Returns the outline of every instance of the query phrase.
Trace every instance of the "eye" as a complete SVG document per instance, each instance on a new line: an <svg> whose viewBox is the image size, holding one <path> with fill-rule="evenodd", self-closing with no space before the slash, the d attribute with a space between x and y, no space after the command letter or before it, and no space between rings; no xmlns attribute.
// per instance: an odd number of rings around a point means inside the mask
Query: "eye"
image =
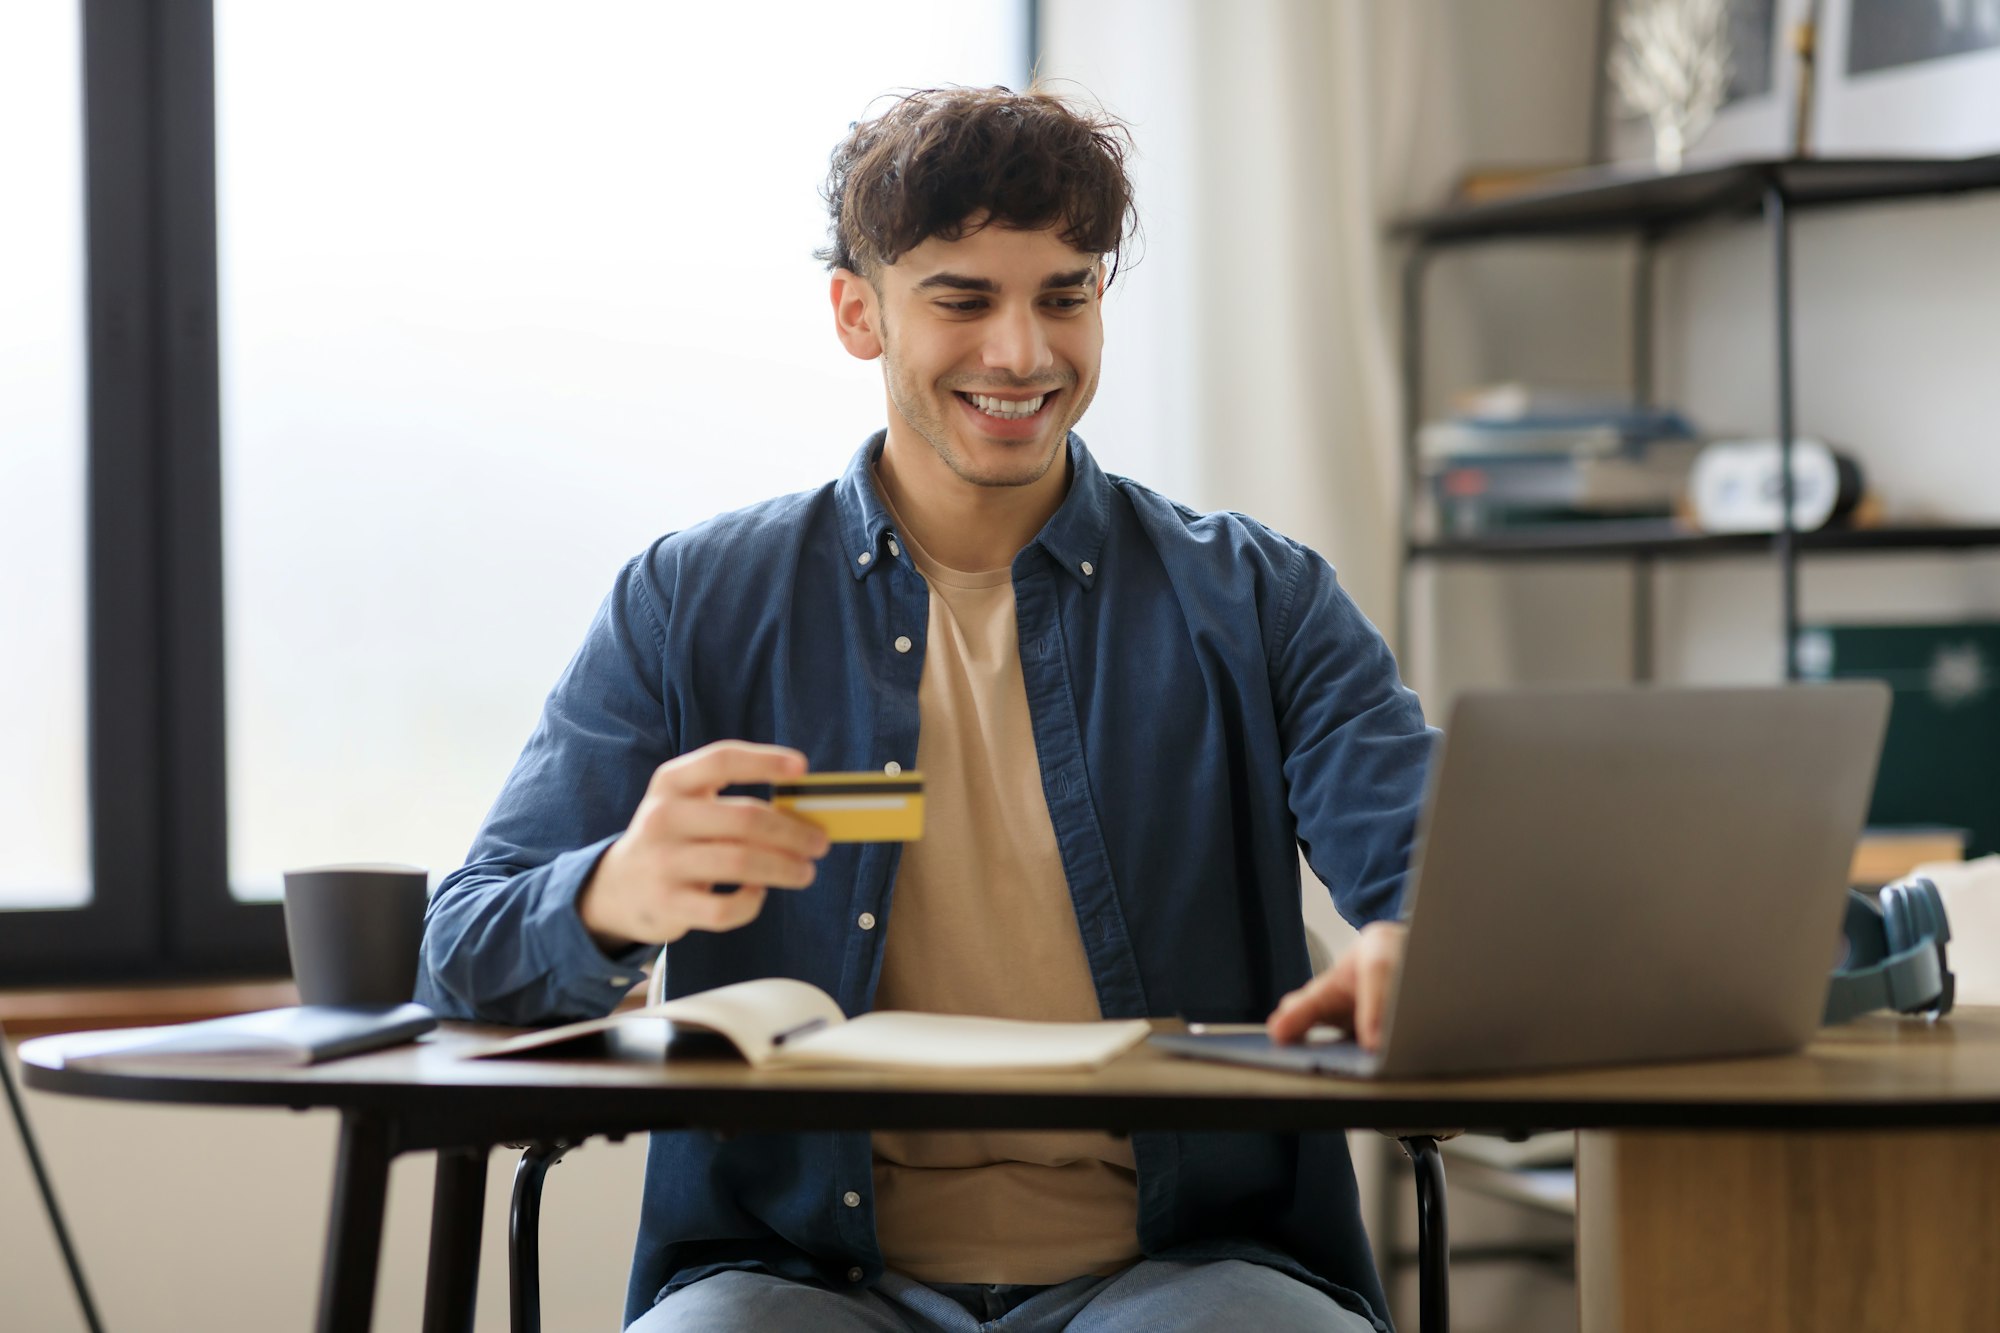
<svg viewBox="0 0 2000 1333"><path fill-rule="evenodd" d="M966 298L962 299L939 301L935 303L939 308L949 312L961 314L972 313L984 308L986 301L982 298Z"/></svg>
<svg viewBox="0 0 2000 1333"><path fill-rule="evenodd" d="M1059 296L1049 298L1046 304L1059 311L1066 312L1078 310L1089 304L1089 298L1084 296Z"/></svg>

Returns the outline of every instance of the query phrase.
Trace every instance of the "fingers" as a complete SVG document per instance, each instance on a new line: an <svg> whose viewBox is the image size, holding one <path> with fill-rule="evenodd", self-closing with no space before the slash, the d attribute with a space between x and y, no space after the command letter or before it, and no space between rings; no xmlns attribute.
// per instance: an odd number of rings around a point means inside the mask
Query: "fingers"
<svg viewBox="0 0 2000 1333"><path fill-rule="evenodd" d="M1315 1023L1330 1023L1342 1026L1349 1026L1355 1003L1351 980L1352 967L1344 968L1338 961L1334 967L1304 986L1286 995L1267 1020L1267 1029L1273 1040L1282 1044L1300 1041Z"/></svg>
<svg viewBox="0 0 2000 1333"><path fill-rule="evenodd" d="M1379 1050L1390 991L1402 958L1407 929L1401 922L1377 922L1365 927L1353 946L1343 953L1329 970L1283 998L1267 1020L1267 1030L1274 1041L1284 1043L1301 1040L1314 1024L1325 1023L1349 1029L1363 1049Z"/></svg>
<svg viewBox="0 0 2000 1333"><path fill-rule="evenodd" d="M751 884L796 889L810 887L818 869L815 860L755 844L717 841L685 844L674 858L672 873L674 879L705 889L715 884Z"/></svg>
<svg viewBox="0 0 2000 1333"><path fill-rule="evenodd" d="M672 832L690 840L739 842L758 845L798 857L816 858L827 854L831 842L823 830L803 819L772 807L768 802L749 797L720 797L712 799L673 802L664 816L672 823Z"/></svg>
<svg viewBox="0 0 2000 1333"><path fill-rule="evenodd" d="M1282 1044L1298 1042L1311 1025L1309 1013L1304 1009L1301 991L1294 991L1283 997L1277 1007L1267 1019L1267 1031L1273 1041Z"/></svg>
<svg viewBox="0 0 2000 1333"><path fill-rule="evenodd" d="M709 884L657 883L626 892L622 899L598 903L594 913L587 904L580 904L587 926L606 937L630 942L673 943L691 931L724 932L746 926L759 916L769 895L764 885L744 884L732 893L716 893Z"/></svg>
<svg viewBox="0 0 2000 1333"><path fill-rule="evenodd" d="M708 796L728 785L782 781L803 775L808 769L804 754L788 747L721 740L670 760L656 768L648 788L649 795Z"/></svg>
<svg viewBox="0 0 2000 1333"><path fill-rule="evenodd" d="M722 894L712 892L705 888L688 888L680 891L681 902L676 909L679 917L687 929L717 932L733 930L748 924L760 914L766 900L766 889L760 885L745 884L734 893Z"/></svg>
<svg viewBox="0 0 2000 1333"><path fill-rule="evenodd" d="M612 844L578 897L578 910L588 928L601 938L670 943L692 930L726 931L746 925L761 913L769 888L802 889L814 883L818 859L830 849L829 838L814 825L752 797L721 797L720 790L732 784L782 781L804 775L808 763L799 751L780 746L723 740L678 757L656 768L625 836ZM735 893L713 893L717 884L741 885Z"/></svg>

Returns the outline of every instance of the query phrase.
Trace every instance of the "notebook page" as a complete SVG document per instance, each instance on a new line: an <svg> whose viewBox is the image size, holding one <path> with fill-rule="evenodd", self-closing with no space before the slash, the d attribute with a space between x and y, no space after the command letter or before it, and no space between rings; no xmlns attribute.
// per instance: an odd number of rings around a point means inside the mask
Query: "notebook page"
<svg viewBox="0 0 2000 1333"><path fill-rule="evenodd" d="M967 1016L888 1011L867 1014L787 1044L775 1053L772 1063L788 1067L844 1067L905 1070L1088 1070L1097 1069L1144 1040L1151 1028L1145 1020L1080 1023L1042 1022Z"/></svg>

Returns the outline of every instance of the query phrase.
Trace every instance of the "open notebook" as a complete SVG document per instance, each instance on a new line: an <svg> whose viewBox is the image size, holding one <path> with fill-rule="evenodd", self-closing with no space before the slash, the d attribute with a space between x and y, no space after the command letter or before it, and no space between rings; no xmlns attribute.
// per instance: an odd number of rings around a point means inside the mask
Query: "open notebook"
<svg viewBox="0 0 2000 1333"><path fill-rule="evenodd" d="M540 1052L633 1023L668 1020L678 1028L726 1037L753 1067L806 1067L892 1070L1031 1071L1096 1070L1145 1039L1150 1029L1146 1020L1064 1023L891 1011L873 1012L848 1020L832 997L809 983L787 978L766 978L726 986L642 1008L510 1038L473 1053L470 1058L492 1058Z"/></svg>

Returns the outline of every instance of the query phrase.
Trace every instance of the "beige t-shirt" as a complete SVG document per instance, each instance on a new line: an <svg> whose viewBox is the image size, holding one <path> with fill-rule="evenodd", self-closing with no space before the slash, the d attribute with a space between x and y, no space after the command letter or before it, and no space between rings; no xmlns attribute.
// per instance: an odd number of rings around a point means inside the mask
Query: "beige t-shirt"
<svg viewBox="0 0 2000 1333"><path fill-rule="evenodd" d="M1094 1021L1102 1018L1043 791L1018 649L1015 598L1008 568L971 574L942 567L924 553L898 518L900 536L930 586L928 643L920 687L918 767L925 777L925 837L904 847L893 895L876 1007L1039 1020ZM877 1233L887 1266L924 1282L1054 1284L1087 1274L1114 1272L1138 1259L1136 1174L1129 1142L1100 1132L881 1132L874 1136Z"/></svg>

